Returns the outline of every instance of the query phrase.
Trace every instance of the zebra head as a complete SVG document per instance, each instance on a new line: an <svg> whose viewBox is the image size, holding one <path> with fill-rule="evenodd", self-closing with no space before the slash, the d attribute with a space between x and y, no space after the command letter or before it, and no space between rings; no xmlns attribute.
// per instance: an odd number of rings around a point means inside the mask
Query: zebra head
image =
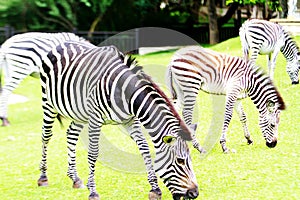
<svg viewBox="0 0 300 200"><path fill-rule="evenodd" d="M189 148L187 144L187 140L192 140L192 132L183 121L166 95L157 84L152 81L151 77L144 73L140 68L132 67L130 63L126 64L136 73L139 79L134 86L134 87L128 87L130 99L131 111L139 120L147 130L153 142L156 155L154 162L154 170L164 182L166 186L170 191L172 193L173 199L195 199L198 195L198 185L193 171ZM133 92L130 91L134 88Z"/></svg>
<svg viewBox="0 0 300 200"><path fill-rule="evenodd" d="M260 123L259 123L262 130L263 135L266 141L266 145L270 148L274 148L275 147L277 143L278 133L278 127L280 119L280 112L285 109L283 101L281 102L277 102L273 100L267 100L266 105L266 109L267 107L265 114L261 115L260 116Z"/></svg>
<svg viewBox="0 0 300 200"><path fill-rule="evenodd" d="M155 171L160 177L163 181L166 186L171 192L174 200L187 199L195 199L198 195L198 188L196 178L193 172L192 164L188 146L185 139L179 136L178 137L167 135L162 138L162 144L163 148L156 154L156 158L154 162Z"/></svg>

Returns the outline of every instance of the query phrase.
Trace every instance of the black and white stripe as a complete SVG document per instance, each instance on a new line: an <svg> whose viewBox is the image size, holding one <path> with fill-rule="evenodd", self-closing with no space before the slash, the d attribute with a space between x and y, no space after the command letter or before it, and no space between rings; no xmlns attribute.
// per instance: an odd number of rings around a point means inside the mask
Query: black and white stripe
<svg viewBox="0 0 300 200"><path fill-rule="evenodd" d="M239 31L240 38L242 46L244 58L248 59L250 50L252 52L251 59L255 61L259 54L266 54L268 57L268 61L269 75L273 80L277 55L280 51L285 58L287 63L286 70L293 84L299 84L299 79L298 75L300 66L300 57L299 49L296 43L292 38L288 32L280 25L276 23L271 22L264 20L254 19L250 19L245 21Z"/></svg>
<svg viewBox="0 0 300 200"><path fill-rule="evenodd" d="M241 58L218 53L214 51L202 48L198 46L193 46L181 49L176 52L172 58L168 70L168 84L172 93L174 98L179 100L179 105L183 105L183 117L188 126L192 124L192 114L199 90L213 94L226 96L225 111L222 134L220 141L224 153L229 151L225 144L226 142L226 133L232 116L233 108L237 111L244 128L244 134L249 144L252 143L246 124L246 116L243 110L240 100L248 96L252 99L259 112L259 124L266 141L267 146L271 147L275 147L277 140L277 132L279 121L279 112L285 108L284 102L269 77L265 75L261 69L256 66L254 62L245 60ZM193 142L194 146L201 152L202 150L194 135Z"/></svg>
<svg viewBox="0 0 300 200"><path fill-rule="evenodd" d="M3 121L2 126L10 125L7 116L8 98L13 91L20 83L23 79L29 75L34 76L39 76L39 66L41 66L41 57L46 54L54 47L63 42L71 40L76 41L84 41L84 38L79 37L72 33L50 33L30 32L28 33L20 34L13 36L4 42L0 50L0 71L4 70L5 79L5 83L2 88L0 99L0 117Z"/></svg>
<svg viewBox="0 0 300 200"><path fill-rule="evenodd" d="M114 47L96 47L90 44L67 42L54 49L45 57L41 72L44 118L42 138L43 142L43 154L40 167L41 175L38 184L43 185L48 184L46 173L47 166L46 162L47 150L47 145L52 135L52 128L55 117L60 116L69 117L72 121L67 133L69 164L68 174L76 186L82 184L77 174L75 155L75 148L78 136L84 124L88 124L89 136L88 159L90 170L87 186L90 191L90 199L98 199L94 178L95 164L99 153L98 144L102 126L109 123L125 125L131 136L136 142L145 160L148 172L148 178L152 188L150 194L156 194L156 199L161 194L154 171L162 178L172 194L174 199L185 198L196 198L198 194L197 183L192 168L188 147L185 140L191 140L191 133L163 93L141 70L132 60L125 57ZM153 170L148 144L141 132L141 124L146 128L152 139L156 153L156 157Z"/></svg>

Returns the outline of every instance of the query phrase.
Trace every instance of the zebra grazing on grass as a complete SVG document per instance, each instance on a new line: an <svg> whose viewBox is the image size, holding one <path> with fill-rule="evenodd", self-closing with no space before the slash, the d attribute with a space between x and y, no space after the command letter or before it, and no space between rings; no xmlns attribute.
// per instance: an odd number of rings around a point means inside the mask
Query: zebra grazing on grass
<svg viewBox="0 0 300 200"><path fill-rule="evenodd" d="M226 133L231 119L234 106L239 116L244 128L244 134L249 144L253 143L247 128L246 120L246 116L243 110L240 100L248 95L256 106L259 112L259 124L268 147L275 147L277 142L277 132L279 121L279 117L280 111L285 109L285 105L282 98L269 77L264 74L262 70L251 61L248 62L241 58L218 53L211 50L205 49L198 46L193 46L180 49L173 56L168 68L168 85L173 95L174 99L178 98L179 105L183 106L183 118L187 125L191 125L192 121L192 115L197 96L200 89L208 93L226 96L225 109L225 114L223 124L222 134L220 140L221 145L224 153L228 153L229 149L226 146ZM201 152L199 145L194 136L193 141L193 145Z"/></svg>
<svg viewBox="0 0 300 200"><path fill-rule="evenodd" d="M244 22L242 26L239 31L240 38L242 46L244 58L248 59L249 54L249 50L252 51L251 59L255 61L259 54L267 54L268 58L268 64L269 74L272 80L274 76L275 64L278 53L281 51L287 62L286 70L293 84L299 84L299 79L298 75L300 66L299 59L300 61L300 57L299 49L295 41L291 37L287 31L280 25L275 23L263 20L256 19L252 19Z"/></svg>
<svg viewBox="0 0 300 200"><path fill-rule="evenodd" d="M75 187L81 187L82 183L77 174L75 155L75 147L80 133L84 124L88 124L89 139L88 152L89 174L87 186L90 192L89 199L99 199L94 179L95 165L99 151L98 146L101 129L104 124L120 124L127 128L131 136L136 142L148 168L148 179L152 188L149 195L150 199L159 199L161 195L155 172L162 178L172 194L174 199L188 198L195 199L198 195L198 186L193 172L189 150L185 140L192 140L192 134L162 91L146 76L132 59L125 58L114 46L98 47L90 44L67 42L53 49L43 60L43 65L41 69L41 76L43 107L44 116L42 138L43 145L42 152L42 158L40 166L41 174L38 185L42 186L48 184L46 173L47 166L46 161L48 143L52 135L52 128L55 118L60 116L69 117L72 121L67 132L69 162L68 175L73 181ZM154 163L155 170L153 169L148 145L142 133L140 123L148 130L154 144L156 159Z"/></svg>
<svg viewBox="0 0 300 200"><path fill-rule="evenodd" d="M2 121L2 126L8 126L9 122L7 118L8 99L13 90L17 87L24 78L29 75L34 76L39 76L39 66L41 66L41 57L49 52L52 48L65 41L73 40L74 41L84 41L86 40L72 33L47 33L31 32L13 36L4 42L0 50L0 72L2 71L1 68L3 68L5 76L5 83L2 89L0 97L0 118ZM1 87L1 81L0 84Z"/></svg>

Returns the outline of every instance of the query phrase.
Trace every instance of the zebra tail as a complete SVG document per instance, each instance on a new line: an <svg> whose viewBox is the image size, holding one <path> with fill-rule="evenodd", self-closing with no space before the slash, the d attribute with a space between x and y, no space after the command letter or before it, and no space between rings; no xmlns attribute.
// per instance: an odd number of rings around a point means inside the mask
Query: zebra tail
<svg viewBox="0 0 300 200"><path fill-rule="evenodd" d="M176 93L173 81L171 67L173 66L169 65L167 69L166 78L166 84L168 88L171 93L171 99L173 100L177 100L177 93Z"/></svg>

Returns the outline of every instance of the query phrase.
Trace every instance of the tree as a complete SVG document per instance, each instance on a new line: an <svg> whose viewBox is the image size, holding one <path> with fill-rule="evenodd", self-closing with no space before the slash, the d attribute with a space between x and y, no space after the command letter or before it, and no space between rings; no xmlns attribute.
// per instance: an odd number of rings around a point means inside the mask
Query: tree
<svg viewBox="0 0 300 200"><path fill-rule="evenodd" d="M210 44L215 44L219 42L219 30L217 18L216 7L215 0L209 0L208 3L209 27L209 38Z"/></svg>

